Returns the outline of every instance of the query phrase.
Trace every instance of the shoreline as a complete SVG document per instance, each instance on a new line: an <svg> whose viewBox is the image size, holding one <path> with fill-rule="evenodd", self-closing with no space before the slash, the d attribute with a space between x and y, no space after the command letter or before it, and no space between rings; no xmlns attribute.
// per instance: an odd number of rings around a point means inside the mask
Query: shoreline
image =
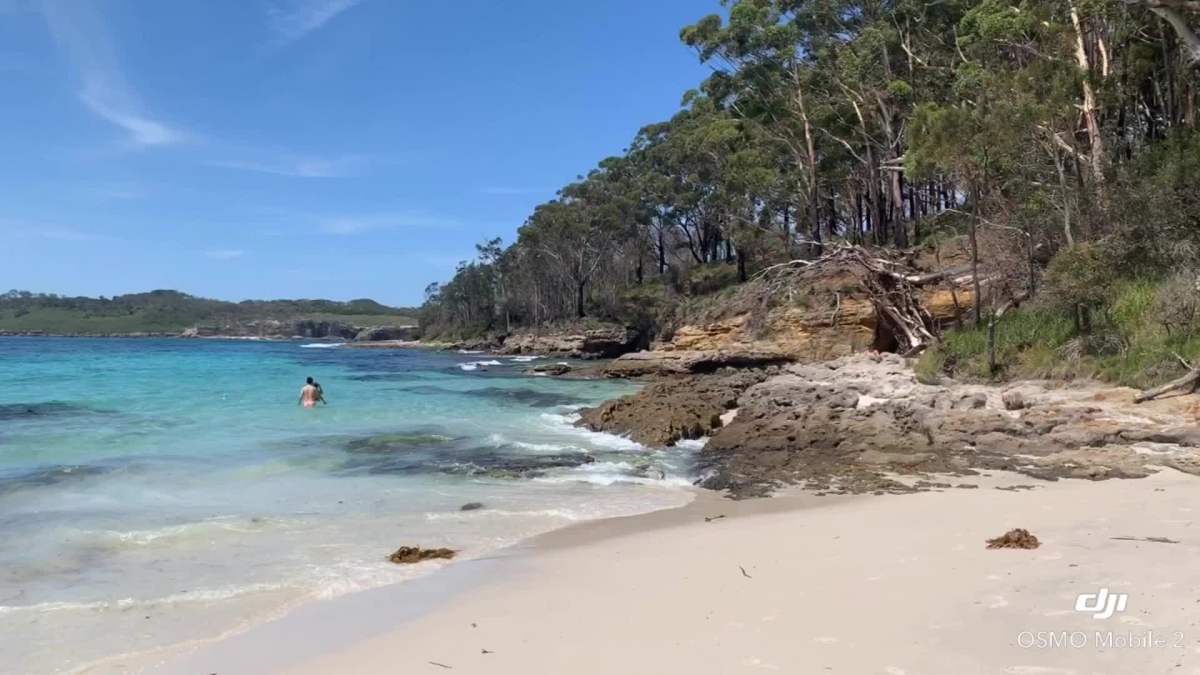
<svg viewBox="0 0 1200 675"><path fill-rule="evenodd" d="M197 672L272 672L288 663L355 644L366 635L383 634L408 621L415 621L474 589L501 582L515 575L539 551L567 548L596 537L612 537L636 530L668 528L680 524L697 504L722 503L739 504L701 487L678 488L693 497L687 504L632 515L612 516L572 523L519 540L479 556L432 563L434 568L408 580L325 599L309 599L285 610L280 616L220 636L164 646L150 651L114 656L73 671L71 675L97 675L111 673L150 675L191 675ZM791 508L786 499L739 502L763 510ZM301 646L293 642L296 632L312 633Z"/></svg>
<svg viewBox="0 0 1200 675"><path fill-rule="evenodd" d="M1166 468L1145 479L1039 482L1031 490L1012 488L1031 483L1027 476L997 472L976 478L977 488L878 496L826 496L790 491L771 499L732 501L703 490L686 506L633 516L586 522L545 533L488 558L464 561L417 580L306 606L282 618L143 672L152 675L235 672L313 675L320 673L440 672L439 663L461 672L514 673L810 672L911 673L1005 672L1009 673L1144 672L1149 663L1166 670L1196 653L1200 628L1191 611L1200 574L1187 564L1200 549L1197 527L1187 514L1200 509L1195 477ZM1139 637L1158 631L1172 642L1152 648L1024 648L1024 634L1051 631L1092 633L1100 630ZM1130 611L1105 623L1071 610L1074 597L1102 587L1129 594ZM1043 541L1038 550L986 550L984 541L1013 527L1026 527ZM1137 537L1164 537L1174 543L1159 543Z"/></svg>

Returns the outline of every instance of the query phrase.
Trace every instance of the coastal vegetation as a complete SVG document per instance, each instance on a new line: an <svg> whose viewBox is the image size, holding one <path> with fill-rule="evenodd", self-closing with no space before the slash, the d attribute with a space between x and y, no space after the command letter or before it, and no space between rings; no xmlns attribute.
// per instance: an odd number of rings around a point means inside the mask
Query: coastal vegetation
<svg viewBox="0 0 1200 675"><path fill-rule="evenodd" d="M238 332L266 322L294 323L298 322L333 323L363 326L382 326L415 324L414 311L386 306L369 299L341 302L326 300L286 300L230 302L201 298L170 290L162 290L104 298L72 297L13 290L0 295L0 332L81 335L153 333L178 333L198 327L210 326Z"/></svg>
<svg viewBox="0 0 1200 675"><path fill-rule="evenodd" d="M1096 375L1139 386L1169 378L1200 358L1197 252L1200 248L1200 133L1196 132L1200 15L1196 3L1173 0L960 0L934 4L904 0L733 0L680 32L713 74L684 95L679 113L641 128L621 155L607 158L532 212L508 247L497 239L479 244L477 259L462 263L451 280L429 286L420 315L427 336L472 337L585 321L616 322L661 338L779 262L820 259L839 247L907 251L967 268L963 313L926 349L919 369L927 379L950 373L975 377Z"/></svg>

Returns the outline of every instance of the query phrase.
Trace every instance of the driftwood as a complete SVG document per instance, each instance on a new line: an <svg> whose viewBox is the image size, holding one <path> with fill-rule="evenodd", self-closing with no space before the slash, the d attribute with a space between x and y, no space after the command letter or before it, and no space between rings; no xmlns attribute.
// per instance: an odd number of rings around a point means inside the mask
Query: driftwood
<svg viewBox="0 0 1200 675"><path fill-rule="evenodd" d="M1142 392L1134 400L1135 403L1140 403L1151 400L1158 397L1176 390L1188 390L1188 393L1195 393L1200 387L1200 367L1193 367L1188 373L1162 385Z"/></svg>

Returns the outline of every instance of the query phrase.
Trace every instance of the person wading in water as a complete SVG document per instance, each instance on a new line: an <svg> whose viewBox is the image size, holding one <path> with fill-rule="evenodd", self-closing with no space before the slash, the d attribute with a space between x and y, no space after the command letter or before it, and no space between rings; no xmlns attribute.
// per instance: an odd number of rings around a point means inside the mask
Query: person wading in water
<svg viewBox="0 0 1200 675"><path fill-rule="evenodd" d="M323 388L311 377L306 377L306 383L302 389L300 395L299 404L307 408L315 407L318 402L328 404L324 397Z"/></svg>

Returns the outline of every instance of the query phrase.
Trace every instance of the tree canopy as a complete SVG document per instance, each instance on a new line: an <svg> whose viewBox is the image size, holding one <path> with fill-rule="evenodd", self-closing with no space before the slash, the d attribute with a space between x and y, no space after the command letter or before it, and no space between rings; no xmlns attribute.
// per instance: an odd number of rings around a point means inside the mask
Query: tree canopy
<svg viewBox="0 0 1200 675"><path fill-rule="evenodd" d="M1200 6L1189 0L956 0L934 3L911 0L726 0L716 12L682 28L680 38L713 72L684 96L678 114L640 129L622 154L606 159L531 213L510 246L491 240L446 283L429 287L421 321L433 333L467 335L587 317L631 321L645 310L646 299L690 293L693 279L725 268L732 283L778 261L819 255L832 240L906 248L963 235L973 259L1018 260L1001 286L1011 293L1033 293L1054 254L1085 243L1102 268L1168 273L1191 264L1200 236L1200 194L1194 184L1200 164L1200 135L1196 134Z"/></svg>

